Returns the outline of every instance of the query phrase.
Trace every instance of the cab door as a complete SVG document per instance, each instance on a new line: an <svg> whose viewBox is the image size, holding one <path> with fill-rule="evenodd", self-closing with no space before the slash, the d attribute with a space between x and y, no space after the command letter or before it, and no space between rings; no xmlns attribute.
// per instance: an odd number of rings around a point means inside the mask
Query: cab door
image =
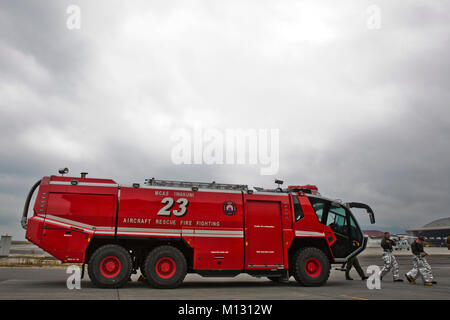
<svg viewBox="0 0 450 320"><path fill-rule="evenodd" d="M322 224L329 227L336 237L336 241L330 247L335 258L345 258L359 248L360 248L363 242L363 236L359 227L351 213L347 208L340 204L316 197L309 197L310 202L316 213L317 217Z"/></svg>
<svg viewBox="0 0 450 320"><path fill-rule="evenodd" d="M331 228L336 237L337 241L332 244L331 249L333 251L333 255L337 258L344 258L348 256L362 245L362 234L355 220L348 209L338 204L330 203L329 208L324 219L324 224Z"/></svg>

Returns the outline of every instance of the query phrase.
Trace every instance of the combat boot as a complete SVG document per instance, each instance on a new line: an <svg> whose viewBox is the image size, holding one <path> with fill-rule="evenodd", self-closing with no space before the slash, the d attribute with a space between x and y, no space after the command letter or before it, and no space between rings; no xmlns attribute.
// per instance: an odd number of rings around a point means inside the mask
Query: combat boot
<svg viewBox="0 0 450 320"><path fill-rule="evenodd" d="M405 276L410 283L415 284L416 284L415 279L410 276L407 274L405 274Z"/></svg>

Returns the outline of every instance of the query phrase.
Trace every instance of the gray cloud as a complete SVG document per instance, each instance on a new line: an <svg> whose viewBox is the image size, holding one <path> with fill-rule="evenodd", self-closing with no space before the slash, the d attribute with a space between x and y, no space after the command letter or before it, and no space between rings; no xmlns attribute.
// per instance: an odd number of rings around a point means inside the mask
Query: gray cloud
<svg viewBox="0 0 450 320"><path fill-rule="evenodd" d="M153 1L76 1L82 11L82 30L71 31L66 28L66 7L74 1L6 2L0 4L0 200L0 233L10 232L18 239L25 235L19 226L19 218L28 188L42 176L56 173L57 168L68 165L74 174L87 169L91 176L112 178L121 183L140 182L149 177L188 180L208 180L270 186L275 177L259 176L259 166L175 165L170 162L171 134L175 128L191 128L196 124L220 130L228 128L280 128L280 170L277 176L290 184L313 183L326 195L347 200L365 201L375 208L378 227L399 230L449 215L450 112L449 107L449 7L448 3L417 0L405 4L378 1L382 14L381 30L366 29L366 9L372 1L348 1L341 2L288 1L281 3L274 1L193 1Z"/></svg>

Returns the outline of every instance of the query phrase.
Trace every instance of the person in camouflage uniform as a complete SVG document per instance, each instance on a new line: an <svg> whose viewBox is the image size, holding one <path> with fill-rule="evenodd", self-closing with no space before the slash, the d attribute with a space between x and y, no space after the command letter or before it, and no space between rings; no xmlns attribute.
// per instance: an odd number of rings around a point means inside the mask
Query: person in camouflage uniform
<svg viewBox="0 0 450 320"><path fill-rule="evenodd" d="M403 282L403 280L399 278L399 267L395 257L392 252L392 248L395 243L394 241L390 239L390 233L385 231L383 240L381 242L381 246L383 249L383 253L382 257L384 262L384 266L381 270L379 274L380 280L390 271L392 271L393 277L393 282Z"/></svg>
<svg viewBox="0 0 450 320"><path fill-rule="evenodd" d="M425 257L429 255L423 251L424 237L420 236L413 243L411 246L411 250L413 254L413 267L410 271L405 274L406 277L409 282L415 284L415 281L419 274L421 275L425 285L432 285L437 283L433 280L433 276L430 265L428 263Z"/></svg>

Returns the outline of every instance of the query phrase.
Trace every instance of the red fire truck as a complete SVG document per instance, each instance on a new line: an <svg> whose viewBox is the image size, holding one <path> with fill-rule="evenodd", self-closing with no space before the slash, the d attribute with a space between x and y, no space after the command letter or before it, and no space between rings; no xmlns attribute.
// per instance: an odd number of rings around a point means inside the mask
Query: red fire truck
<svg viewBox="0 0 450 320"><path fill-rule="evenodd" d="M144 184L120 185L110 179L87 178L84 172L81 177L47 176L38 181L29 192L23 212L22 225L26 230L26 238L64 263L80 263L87 264L90 279L98 287L113 288L122 287L139 268L150 285L157 288L175 288L181 284L187 273L196 273L205 276L236 276L240 272L277 281L293 276L303 286L319 286L325 284L329 276L331 264L343 263L364 250L367 241L350 209L355 207L366 209L373 224L374 214L370 207L361 203L344 203L321 196L315 186L290 186L284 189L280 187L271 190L260 188L249 189L246 185L189 182L147 179ZM30 202L36 189L38 189L32 217L27 218Z"/></svg>

